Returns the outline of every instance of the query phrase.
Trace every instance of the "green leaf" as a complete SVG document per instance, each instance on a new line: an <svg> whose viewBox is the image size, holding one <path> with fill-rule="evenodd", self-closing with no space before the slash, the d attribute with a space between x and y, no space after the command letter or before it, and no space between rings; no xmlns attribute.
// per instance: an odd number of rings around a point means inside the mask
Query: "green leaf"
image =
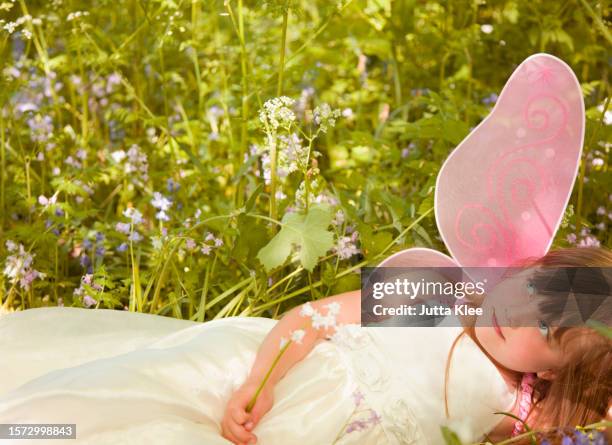
<svg viewBox="0 0 612 445"><path fill-rule="evenodd" d="M445 426L441 426L441 431L446 444L449 445L462 445L460 440L457 434L449 428Z"/></svg>
<svg viewBox="0 0 612 445"><path fill-rule="evenodd" d="M526 432L531 432L532 430L531 429L525 421L512 413L506 412L496 412L493 414L502 414L510 417L516 420L521 422ZM532 434L530 437L530 441L532 445L537 445L536 439Z"/></svg>
<svg viewBox="0 0 612 445"><path fill-rule="evenodd" d="M324 255L333 245L333 233L326 229L331 222L332 216L329 206L320 204L311 207L306 215L298 213L288 213L283 216L282 222L283 226L277 235L265 246L258 252L257 257L268 271L283 264L292 252L292 245L297 245L299 249L299 258L302 265L306 270L312 272L319 257Z"/></svg>
<svg viewBox="0 0 612 445"><path fill-rule="evenodd" d="M425 229L420 225L418 223L414 223L413 230L417 234L413 234L416 243L418 239L417 245L424 245L424 247L433 248L433 244L431 239L429 235Z"/></svg>
<svg viewBox="0 0 612 445"><path fill-rule="evenodd" d="M598 332L602 335L610 339L612 339L612 328L598 321L593 319L590 319L586 322L587 326L588 326L592 328Z"/></svg>

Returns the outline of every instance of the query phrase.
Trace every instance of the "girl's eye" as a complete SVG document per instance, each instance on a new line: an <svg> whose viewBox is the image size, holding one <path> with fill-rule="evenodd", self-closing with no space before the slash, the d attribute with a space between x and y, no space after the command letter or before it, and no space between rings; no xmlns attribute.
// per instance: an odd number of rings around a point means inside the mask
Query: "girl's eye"
<svg viewBox="0 0 612 445"><path fill-rule="evenodd" d="M538 328L545 338L548 340L550 332L550 328L549 327L544 321L540 320L538 320Z"/></svg>
<svg viewBox="0 0 612 445"><path fill-rule="evenodd" d="M529 295L531 295L535 294L535 286L532 282L528 282L527 285L527 290Z"/></svg>

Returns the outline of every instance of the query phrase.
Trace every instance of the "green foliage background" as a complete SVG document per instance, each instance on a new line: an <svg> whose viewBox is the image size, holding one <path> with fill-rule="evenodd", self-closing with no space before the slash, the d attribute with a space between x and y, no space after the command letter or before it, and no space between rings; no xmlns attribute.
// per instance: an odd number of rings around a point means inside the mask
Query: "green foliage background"
<svg viewBox="0 0 612 445"><path fill-rule="evenodd" d="M611 199L609 101L610 35L608 2L576 0L562 2L522 0L466 1L355 0L329 1L71 0L2 2L0 41L2 76L0 227L0 257L8 263L7 239L23 245L33 256L33 268L45 274L27 289L4 274L0 277L0 301L5 310L58 304L84 306L83 295L95 299L95 307L122 308L202 321L230 315L278 316L300 302L359 288L359 267L373 264L400 249L418 245L446 251L438 235L432 208L436 173L452 149L487 115L512 69L533 52L549 52L570 64L582 84L587 114L584 157L564 225L559 229L552 248L586 242L610 246ZM281 187L288 198L273 200L260 157L251 148L265 141L258 113L266 100L283 95L293 98L302 108L298 124L306 133L313 128L311 109L325 102L344 113L334 126L314 140L312 148L321 154L306 167L313 176L313 196L327 196L328 205L312 206L316 215L302 218L290 212L305 172L291 173ZM148 176L126 171L112 157L117 150L129 150L135 143L148 158ZM138 209L146 220L136 228L144 238L119 251L127 236L116 229L127 207ZM342 259L331 247L357 230L360 253ZM170 221L156 220L151 200L155 191L171 198ZM185 246L189 237L200 244L210 232L222 243L207 254ZM345 221L328 227L339 209ZM45 206L38 197L51 198L57 191L56 202ZM82 276L89 271L94 277L83 285ZM27 111L14 112L20 103Z"/></svg>

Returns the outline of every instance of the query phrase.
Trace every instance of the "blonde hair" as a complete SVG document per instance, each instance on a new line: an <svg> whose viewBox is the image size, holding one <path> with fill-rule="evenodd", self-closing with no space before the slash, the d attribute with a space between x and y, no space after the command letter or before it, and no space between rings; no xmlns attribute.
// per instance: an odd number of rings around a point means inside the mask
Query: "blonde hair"
<svg viewBox="0 0 612 445"><path fill-rule="evenodd" d="M564 367L557 370L555 378L551 380L536 378L532 399L532 407L524 421L534 430L556 427L573 428L578 425L585 425L605 419L612 396L612 340L587 327L578 326L556 328L553 336L562 349L569 354L569 359ZM612 251L602 247L569 247L551 251L542 257L525 259L517 266L580 267L612 267ZM447 395L448 377L452 355L458 340L464 335L469 335L494 364L504 367L496 362L477 340L473 323L468 323L454 341L448 354L445 376L445 408L447 417L449 416ZM515 382L517 392L519 391L522 373L507 369ZM518 444L531 443L527 437L524 442L513 442Z"/></svg>

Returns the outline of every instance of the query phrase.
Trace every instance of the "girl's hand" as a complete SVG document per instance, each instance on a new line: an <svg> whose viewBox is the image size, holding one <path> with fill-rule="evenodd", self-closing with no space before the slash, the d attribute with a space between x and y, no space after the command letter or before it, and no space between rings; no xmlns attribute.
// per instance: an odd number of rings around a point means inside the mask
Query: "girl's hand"
<svg viewBox="0 0 612 445"><path fill-rule="evenodd" d="M222 436L231 441L237 445L246 445L250 443L256 443L257 439L256 435L251 432L256 426L260 420L271 408L273 404L273 387L265 386L259 394L251 412L247 414L246 407L256 392L259 385L257 383L245 382L240 388L233 393L227 404L223 419L221 423L222 429Z"/></svg>

